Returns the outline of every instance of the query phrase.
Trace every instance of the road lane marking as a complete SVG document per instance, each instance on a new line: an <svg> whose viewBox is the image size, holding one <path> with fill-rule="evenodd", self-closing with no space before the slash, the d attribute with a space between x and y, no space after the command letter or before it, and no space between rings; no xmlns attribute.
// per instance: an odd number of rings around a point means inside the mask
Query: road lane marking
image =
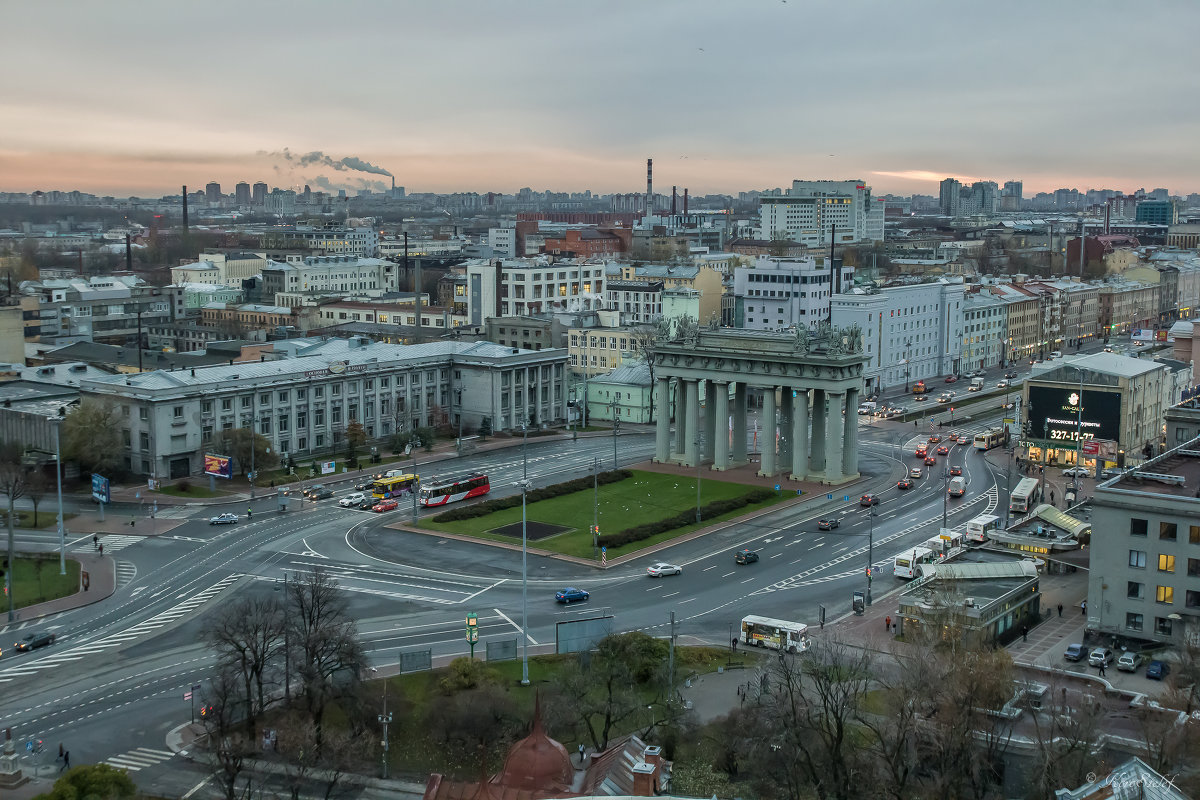
<svg viewBox="0 0 1200 800"><path fill-rule="evenodd" d="M708 571L717 567L715 564L711 566L703 569L702 571Z"/></svg>
<svg viewBox="0 0 1200 800"><path fill-rule="evenodd" d="M728 573L727 573L721 577L728 577L735 574L736 571L732 571Z"/></svg>
<svg viewBox="0 0 1200 800"><path fill-rule="evenodd" d="M533 639L534 638L524 631L509 617L497 608L494 608L495 613L504 619L518 631L518 632L523 633L530 643L537 646L538 642Z"/></svg>

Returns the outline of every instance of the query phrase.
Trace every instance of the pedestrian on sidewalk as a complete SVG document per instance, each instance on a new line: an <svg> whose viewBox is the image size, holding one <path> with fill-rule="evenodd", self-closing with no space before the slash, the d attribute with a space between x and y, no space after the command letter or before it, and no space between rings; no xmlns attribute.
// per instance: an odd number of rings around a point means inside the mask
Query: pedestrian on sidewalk
<svg viewBox="0 0 1200 800"><path fill-rule="evenodd" d="M885 632L891 631L891 619L890 615L885 617Z"/></svg>
<svg viewBox="0 0 1200 800"><path fill-rule="evenodd" d="M1082 615L1086 616L1087 602L1085 598L1080 604L1081 612Z"/></svg>
<svg viewBox="0 0 1200 800"><path fill-rule="evenodd" d="M1099 666L1099 677L1106 677L1106 665L1102 660Z"/></svg>
<svg viewBox="0 0 1200 800"><path fill-rule="evenodd" d="M101 542L98 546L99 554L102 558L104 550L104 547L102 543Z"/></svg>
<svg viewBox="0 0 1200 800"><path fill-rule="evenodd" d="M70 770L69 755L69 750L64 751L63 758L63 763L60 769L60 773L66 770Z"/></svg>
<svg viewBox="0 0 1200 800"><path fill-rule="evenodd" d="M1028 626L1023 626L1022 631L1022 641L1027 643L1027 638L1029 630Z"/></svg>
<svg viewBox="0 0 1200 800"><path fill-rule="evenodd" d="M1054 490L1050 490L1050 495L1051 505L1055 505L1056 504L1055 499L1055 494Z"/></svg>
<svg viewBox="0 0 1200 800"><path fill-rule="evenodd" d="M1061 618L1063 613L1063 604L1059 603L1057 607L1058 615L1059 618Z"/></svg>
<svg viewBox="0 0 1200 800"><path fill-rule="evenodd" d="M252 518L252 509L248 507L247 515L247 519Z"/></svg>
<svg viewBox="0 0 1200 800"><path fill-rule="evenodd" d="M94 550L95 549L97 549L99 540L97 535L94 534L93 539Z"/></svg>

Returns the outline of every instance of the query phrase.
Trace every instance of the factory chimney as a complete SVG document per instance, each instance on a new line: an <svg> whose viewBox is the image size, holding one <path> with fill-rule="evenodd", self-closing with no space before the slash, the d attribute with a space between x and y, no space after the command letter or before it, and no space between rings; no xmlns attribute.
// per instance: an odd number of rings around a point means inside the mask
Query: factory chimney
<svg viewBox="0 0 1200 800"><path fill-rule="evenodd" d="M674 217L677 213L677 188L674 184L672 187L671 214Z"/></svg>
<svg viewBox="0 0 1200 800"><path fill-rule="evenodd" d="M125 235L125 250L127 271L133 272L131 245L131 238L128 232Z"/></svg>
<svg viewBox="0 0 1200 800"><path fill-rule="evenodd" d="M182 223L183 231L186 235L189 229L188 212L188 201L187 186L183 184L182 189L183 204L182 205Z"/></svg>
<svg viewBox="0 0 1200 800"><path fill-rule="evenodd" d="M645 215L648 220L653 213L653 197L652 174L652 166L653 162L652 158L647 158L647 183L645 203Z"/></svg>
<svg viewBox="0 0 1200 800"><path fill-rule="evenodd" d="M683 212L684 216L687 216L689 212L689 189L685 187L684 191L683 202Z"/></svg>

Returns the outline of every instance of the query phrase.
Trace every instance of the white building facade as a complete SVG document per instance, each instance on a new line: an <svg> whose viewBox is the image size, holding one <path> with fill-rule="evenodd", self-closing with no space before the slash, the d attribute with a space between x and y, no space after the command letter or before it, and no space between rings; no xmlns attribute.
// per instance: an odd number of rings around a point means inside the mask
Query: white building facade
<svg viewBox="0 0 1200 800"><path fill-rule="evenodd" d="M961 370L966 372L998 366L1006 356L1007 321L1007 307L1004 302L988 294L968 293L963 299L963 333Z"/></svg>
<svg viewBox="0 0 1200 800"><path fill-rule="evenodd" d="M840 181L807 181L795 180L787 194L782 196L767 196L760 198L760 238L767 240L778 238L793 240L810 247L827 246L832 239L836 244L883 240L884 203L872 201L871 190L862 180Z"/></svg>
<svg viewBox="0 0 1200 800"><path fill-rule="evenodd" d="M839 285L831 286L834 277L826 258L780 258L759 256L751 267L739 267L734 272L735 326L754 330L779 330L797 326L812 327L823 321L829 321L830 297L835 289L849 289L853 283L854 268L842 266Z"/></svg>
<svg viewBox="0 0 1200 800"><path fill-rule="evenodd" d="M483 325L487 317L530 315L598 310L605 306L605 264L601 261L582 259L556 261L548 257L524 259L493 259L466 263L468 318L470 325Z"/></svg>
<svg viewBox="0 0 1200 800"><path fill-rule="evenodd" d="M964 319L964 288L962 282L942 279L934 282L884 287L879 289L856 289L848 293L834 295L832 324L837 327L860 326L864 339L864 353L867 359L864 375L868 391L884 390L959 372L961 367Z"/></svg>
<svg viewBox="0 0 1200 800"><path fill-rule="evenodd" d="M398 290L398 265L384 259L349 256L311 256L298 263L269 262L263 270L263 296L265 300L282 305L301 304L285 302L289 297L294 300L298 295L310 292L342 293L373 296Z"/></svg>

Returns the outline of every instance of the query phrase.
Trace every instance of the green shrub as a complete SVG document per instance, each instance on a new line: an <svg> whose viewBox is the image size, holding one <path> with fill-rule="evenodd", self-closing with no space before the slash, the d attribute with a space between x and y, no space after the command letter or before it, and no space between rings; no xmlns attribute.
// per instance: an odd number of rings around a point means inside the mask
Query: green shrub
<svg viewBox="0 0 1200 800"><path fill-rule="evenodd" d="M446 675L439 679L439 689L445 695L451 695L461 691L475 689L484 685L495 683L497 679L497 673L488 667L486 662L466 657L460 657L452 660Z"/></svg>
<svg viewBox="0 0 1200 800"><path fill-rule="evenodd" d="M600 546L609 547L618 547L647 539L659 534L694 523L695 519L695 510L688 510L666 518L631 527L613 534L599 536L597 540ZM774 497L772 489L756 488L739 497L714 501L701 507L701 519L709 519Z"/></svg>

